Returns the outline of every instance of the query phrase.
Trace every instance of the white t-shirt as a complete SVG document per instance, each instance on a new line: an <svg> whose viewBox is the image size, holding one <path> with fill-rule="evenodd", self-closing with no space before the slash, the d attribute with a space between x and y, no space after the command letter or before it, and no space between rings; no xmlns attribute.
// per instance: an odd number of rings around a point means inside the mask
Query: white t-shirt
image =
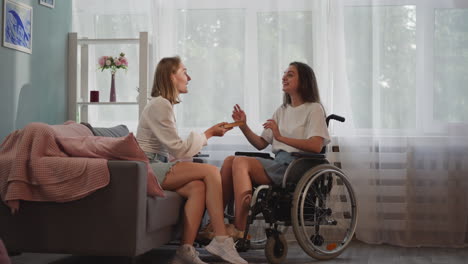
<svg viewBox="0 0 468 264"><path fill-rule="evenodd" d="M175 115L173 109L173 105L166 99L160 96L153 98L147 104L142 112L137 129L136 138L142 150L146 152L155 153L168 157L171 155L177 159L186 158L191 158L201 150L201 148L207 144L207 139L204 133L198 134L200 133L191 132L185 141L179 137L176 126Z"/></svg>
<svg viewBox="0 0 468 264"><path fill-rule="evenodd" d="M308 139L314 136L319 136L324 139L323 144L324 146L330 142L330 139L326 123L326 117L322 105L318 103L305 103L293 108L289 103L286 107L281 106L274 112L272 119L275 120L282 136L297 139ZM289 152L298 152L303 151L285 144L274 139L272 129L265 129L260 136L272 145L272 150L274 154L281 150Z"/></svg>

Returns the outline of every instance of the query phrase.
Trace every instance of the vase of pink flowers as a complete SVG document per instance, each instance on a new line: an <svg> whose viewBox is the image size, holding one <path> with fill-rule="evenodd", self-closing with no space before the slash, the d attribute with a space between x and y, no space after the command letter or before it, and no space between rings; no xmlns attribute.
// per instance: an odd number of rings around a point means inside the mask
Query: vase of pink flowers
<svg viewBox="0 0 468 264"><path fill-rule="evenodd" d="M119 57L105 56L100 57L98 61L99 65L98 69L101 69L101 71L108 69L111 71L111 81L110 98L109 102L116 102L116 97L115 78L115 74L118 69L123 69L127 70L128 66L128 61L123 52L119 53Z"/></svg>

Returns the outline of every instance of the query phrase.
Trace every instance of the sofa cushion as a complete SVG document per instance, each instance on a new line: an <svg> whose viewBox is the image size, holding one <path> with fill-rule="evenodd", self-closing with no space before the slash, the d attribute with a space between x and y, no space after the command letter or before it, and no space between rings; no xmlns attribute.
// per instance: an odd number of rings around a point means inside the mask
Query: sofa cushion
<svg viewBox="0 0 468 264"><path fill-rule="evenodd" d="M169 191L164 191L166 197L148 197L147 204L147 232L153 232L157 230L165 227L174 225L178 223L180 215L185 199L181 196L175 192Z"/></svg>

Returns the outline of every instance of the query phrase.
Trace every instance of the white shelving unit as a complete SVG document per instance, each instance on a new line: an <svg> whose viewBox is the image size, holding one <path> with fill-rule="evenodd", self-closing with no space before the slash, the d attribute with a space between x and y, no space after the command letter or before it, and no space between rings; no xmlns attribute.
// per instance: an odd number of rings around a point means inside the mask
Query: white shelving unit
<svg viewBox="0 0 468 264"><path fill-rule="evenodd" d="M88 114L88 106L93 105L138 105L138 117L147 103L148 93L148 70L149 66L148 62L149 44L148 32L140 32L139 38L119 39L98 39L78 38L77 32L72 32L68 34L68 60L69 64L68 73L68 119L84 122L87 122ZM138 102L89 102L88 72L89 70L89 45L104 45L108 44L132 44L139 45L139 91ZM78 87L78 70L80 71L80 87ZM77 120L77 112L80 111L80 120ZM81 67L78 69L78 59L80 60ZM80 56L77 55L80 50ZM78 99L78 93L80 96Z"/></svg>

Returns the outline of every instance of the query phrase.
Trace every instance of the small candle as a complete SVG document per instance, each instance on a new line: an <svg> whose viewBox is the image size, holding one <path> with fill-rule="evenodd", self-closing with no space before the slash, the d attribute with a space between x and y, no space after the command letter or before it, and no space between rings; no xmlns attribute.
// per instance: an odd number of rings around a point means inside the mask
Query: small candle
<svg viewBox="0 0 468 264"><path fill-rule="evenodd" d="M91 90L93 91L90 91L90 102L99 102L99 91L95 90Z"/></svg>

